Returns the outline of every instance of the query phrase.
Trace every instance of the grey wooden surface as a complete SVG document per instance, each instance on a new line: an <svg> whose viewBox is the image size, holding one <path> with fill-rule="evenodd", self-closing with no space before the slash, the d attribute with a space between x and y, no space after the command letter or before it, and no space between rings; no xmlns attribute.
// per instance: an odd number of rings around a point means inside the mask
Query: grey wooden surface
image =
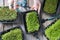
<svg viewBox="0 0 60 40"><path fill-rule="evenodd" d="M24 26L25 25L20 25L24 32L25 38L25 40L37 40L36 37L35 37L31 34L26 34L26 32ZM4 30L7 30L18 25L19 24L5 24L4 26ZM38 35L40 39L41 40L47 40L44 35L44 33L43 35L40 31L38 34ZM48 26L52 21L48 21L43 24L44 26L44 28ZM3 25L4 24L0 23L0 32L3 31ZM42 18L50 18L50 16L48 16L43 13Z"/></svg>
<svg viewBox="0 0 60 40"><path fill-rule="evenodd" d="M25 30L24 25L20 25L20 24L22 23L18 24L8 24L2 25L4 24L0 23L0 32L4 31L3 30L3 26L4 26L4 30L7 30L13 27L16 27L18 25L22 26L20 27L23 29L24 33L24 38L25 36L24 40L37 40L36 37L35 37L31 34L27 34ZM43 36L45 35L40 32L38 32L39 39L42 40L47 40L45 36ZM44 23L43 24L44 26L43 27L45 28L55 20L50 20L52 21L47 21ZM46 14L42 12L42 18L45 19L50 18L52 16L46 15ZM44 0L40 0L42 4L43 1ZM30 4L31 4L31 3L30 2Z"/></svg>

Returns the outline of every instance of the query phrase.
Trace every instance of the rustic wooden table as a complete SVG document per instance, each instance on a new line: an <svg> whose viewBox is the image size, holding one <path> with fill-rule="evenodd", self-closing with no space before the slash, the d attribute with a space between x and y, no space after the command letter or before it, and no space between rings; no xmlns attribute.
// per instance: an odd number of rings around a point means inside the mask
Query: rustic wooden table
<svg viewBox="0 0 60 40"><path fill-rule="evenodd" d="M4 24L0 23L0 32L4 30L7 30L13 27L16 27L18 25L22 26L22 28L24 32L25 37L24 40L37 40L36 37L35 37L31 34L26 34L25 30L24 25L16 24ZM40 31L38 34L38 35L40 39L41 40L47 40L44 35L44 33L43 35ZM45 28L55 20L50 20L52 21L46 21L44 24L43 22L44 28ZM46 15L46 14L42 12L42 18L45 19L50 18L52 16ZM44 0L40 0L42 4L43 1Z"/></svg>

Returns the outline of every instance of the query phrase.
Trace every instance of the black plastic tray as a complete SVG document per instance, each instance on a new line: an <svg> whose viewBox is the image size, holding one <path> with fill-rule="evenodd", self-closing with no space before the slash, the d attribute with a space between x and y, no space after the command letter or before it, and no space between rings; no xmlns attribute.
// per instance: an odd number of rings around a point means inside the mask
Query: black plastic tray
<svg viewBox="0 0 60 40"><path fill-rule="evenodd" d="M32 10L25 12L25 14L23 16L24 24L26 32L26 33L31 34L35 33L39 31L40 31L41 26L40 28L39 26L39 30L34 32L28 33L26 22L26 18L25 20L26 16L26 14L30 12L36 12L38 11ZM39 17L38 17L39 23L40 25L40 21ZM38 12L37 14L37 16L38 16Z"/></svg>
<svg viewBox="0 0 60 40"><path fill-rule="evenodd" d="M59 0L58 1L56 9L56 12L51 14L46 12L43 10L45 3L46 0L44 0L41 8L42 8L42 11L46 14L51 16L55 16L57 13L56 14L59 4Z"/></svg>
<svg viewBox="0 0 60 40"><path fill-rule="evenodd" d="M20 26L16 26L18 27L12 28L11 29L1 32L0 33L0 40L2 40L1 35L2 35L10 31L10 30L14 30L16 28L21 29L22 33L23 40L24 40L24 36L22 28Z"/></svg>
<svg viewBox="0 0 60 40"><path fill-rule="evenodd" d="M20 23L21 25L22 21L22 14L24 13L20 12L17 12L17 16L15 20L10 20L0 21L0 23L7 24L12 23L17 24L15 23Z"/></svg>
<svg viewBox="0 0 60 40"><path fill-rule="evenodd" d="M50 38L46 37L45 32L45 30L48 28L58 20L58 19L54 21L44 29L43 33L47 40L50 40L48 39Z"/></svg>
<svg viewBox="0 0 60 40"><path fill-rule="evenodd" d="M16 22L18 18L18 14L19 14L17 11L17 15L16 19L10 20L4 20L2 21L0 20L1 23L18 23Z"/></svg>

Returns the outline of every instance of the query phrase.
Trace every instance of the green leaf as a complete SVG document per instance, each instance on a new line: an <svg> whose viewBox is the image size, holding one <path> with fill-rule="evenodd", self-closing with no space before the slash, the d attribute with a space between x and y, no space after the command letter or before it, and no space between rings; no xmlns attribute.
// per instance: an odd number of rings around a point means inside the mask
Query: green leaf
<svg viewBox="0 0 60 40"><path fill-rule="evenodd" d="M38 17L36 12L29 12L31 13L27 13L26 16L26 21L27 29L29 33L31 32L38 31L40 26L39 25Z"/></svg>
<svg viewBox="0 0 60 40"><path fill-rule="evenodd" d="M10 9L5 7L1 7L0 10L0 19L1 21L6 20L12 20L16 19L17 15L16 11L14 10L10 10Z"/></svg>
<svg viewBox="0 0 60 40"><path fill-rule="evenodd" d="M22 40L23 39L22 36L22 31L21 30L16 28L17 29L12 30L9 32L2 35L2 40Z"/></svg>
<svg viewBox="0 0 60 40"><path fill-rule="evenodd" d="M60 19L58 20L53 24L50 26L48 26L50 27L45 30L45 34L49 39L50 40L58 40L60 37Z"/></svg>
<svg viewBox="0 0 60 40"><path fill-rule="evenodd" d="M45 3L44 7L44 11L51 14L56 12L57 4L58 4L58 0L46 0Z"/></svg>

